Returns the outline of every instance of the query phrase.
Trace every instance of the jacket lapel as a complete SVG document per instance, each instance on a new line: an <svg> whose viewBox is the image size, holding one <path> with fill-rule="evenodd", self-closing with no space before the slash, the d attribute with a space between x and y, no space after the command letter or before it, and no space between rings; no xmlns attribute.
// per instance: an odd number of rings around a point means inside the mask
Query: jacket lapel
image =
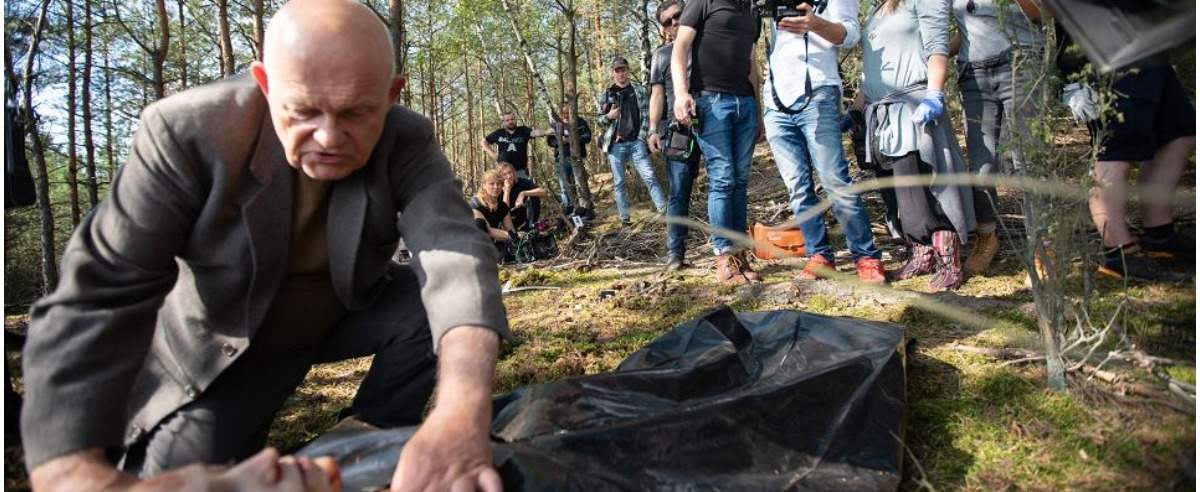
<svg viewBox="0 0 1200 492"><path fill-rule="evenodd" d="M354 303L355 261L360 245L365 219L367 196L365 173L366 168L362 168L334 184L330 201L327 231L328 237L331 280L336 293L344 306L352 310L357 308Z"/></svg>
<svg viewBox="0 0 1200 492"><path fill-rule="evenodd" d="M249 165L251 174L257 186L248 187L249 198L243 201L242 212L251 247L252 267L251 286L247 300L247 335L252 338L272 301L286 267L290 250L290 239L292 220L294 171L288 164L267 112L264 116L257 145Z"/></svg>

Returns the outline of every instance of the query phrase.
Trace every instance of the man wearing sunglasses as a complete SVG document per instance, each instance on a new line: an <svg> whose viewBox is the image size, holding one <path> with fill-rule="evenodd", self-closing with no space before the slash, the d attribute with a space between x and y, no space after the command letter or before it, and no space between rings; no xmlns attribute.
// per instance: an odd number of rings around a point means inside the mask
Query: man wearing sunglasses
<svg viewBox="0 0 1200 492"><path fill-rule="evenodd" d="M664 123L664 109L674 107L671 77L671 55L683 8L680 0L665 0L658 6L656 15L666 41L654 54L650 78L651 85L648 146L653 153L663 152L663 137L674 118L673 112L667 111L667 117ZM697 151L682 160L669 155L665 156L669 185L667 213L669 217L684 218L688 216L691 191L697 172L701 154ZM668 252L667 269L674 272L686 266L685 262L687 227L681 224L668 223ZM686 128L681 128L681 132L691 132Z"/></svg>
<svg viewBox="0 0 1200 492"><path fill-rule="evenodd" d="M843 227L850 252L855 259L859 280L872 283L882 283L886 280L880 253L873 240L869 219L859 194L843 191L852 184L843 150L839 124L841 108L840 79L838 71L838 47L853 47L859 40L858 4L857 0L831 0L823 12L814 11L812 5L803 2L797 9L801 15L781 18L771 31L768 79L763 88L764 116L767 137L779 171L789 191L791 206L805 239L809 260L798 278L811 281L834 270L834 253L827 239L824 214L806 217L820 200L815 190L813 177L814 171L832 199L834 215Z"/></svg>

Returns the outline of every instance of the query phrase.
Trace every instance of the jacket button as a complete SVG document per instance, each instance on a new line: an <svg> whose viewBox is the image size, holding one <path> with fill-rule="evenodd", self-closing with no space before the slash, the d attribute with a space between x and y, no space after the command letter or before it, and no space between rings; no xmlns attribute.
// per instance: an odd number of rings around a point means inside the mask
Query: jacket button
<svg viewBox="0 0 1200 492"><path fill-rule="evenodd" d="M198 393L192 385L188 385L184 387L184 391L188 398L193 399L197 397Z"/></svg>
<svg viewBox="0 0 1200 492"><path fill-rule="evenodd" d="M227 357L233 357L237 354L238 350L236 347L229 343L225 343L222 347L223 354Z"/></svg>

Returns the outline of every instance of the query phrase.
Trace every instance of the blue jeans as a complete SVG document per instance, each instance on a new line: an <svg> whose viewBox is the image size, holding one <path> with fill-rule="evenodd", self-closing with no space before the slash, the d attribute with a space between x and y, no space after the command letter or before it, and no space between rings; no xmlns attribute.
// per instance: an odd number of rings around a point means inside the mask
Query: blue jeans
<svg viewBox="0 0 1200 492"><path fill-rule="evenodd" d="M699 159L694 159L690 162L667 159L666 164L669 182L669 195L667 213L669 217L687 218L689 214L690 197L698 168ZM683 257L686 251L685 243L688 232L688 227L681 224L668 224L668 231L667 247L669 255Z"/></svg>
<svg viewBox="0 0 1200 492"><path fill-rule="evenodd" d="M766 109L764 117L766 132L779 172L788 189L793 212L798 216L816 207L820 201L816 192L813 179L814 169L832 202L832 208L835 216L844 229L848 246L854 258L880 258L881 254L874 243L869 219L859 194L843 191L853 184L844 154L839 126L840 110L840 89L835 86L823 86L813 90L812 96L801 97L790 109L801 111L792 115L770 108ZM819 254L832 261L834 255L827 238L824 214L797 223L805 238L806 252L810 257Z"/></svg>
<svg viewBox="0 0 1200 492"><path fill-rule="evenodd" d="M708 209L710 225L741 233L747 232L747 187L751 161L758 129L757 106L754 97L707 91L703 91L695 99L697 111L701 120L701 130L697 135L697 140L705 160L709 183ZM715 254L727 254L741 250L730 239L715 233L711 239Z"/></svg>
<svg viewBox="0 0 1200 492"><path fill-rule="evenodd" d="M592 198L588 182L586 166L581 162L579 166L574 166L569 157L559 156L557 160L556 173L559 184L562 203L565 207L573 207L578 206L591 209L592 205Z"/></svg>
<svg viewBox="0 0 1200 492"><path fill-rule="evenodd" d="M663 192L654 175L654 171L648 148L645 142L640 140L614 143L610 146L608 156L614 179L614 192L619 216L624 221L630 218L629 205L624 186L625 170L625 162L631 161L635 170L647 187L657 211L662 212L666 207L666 200Z"/></svg>

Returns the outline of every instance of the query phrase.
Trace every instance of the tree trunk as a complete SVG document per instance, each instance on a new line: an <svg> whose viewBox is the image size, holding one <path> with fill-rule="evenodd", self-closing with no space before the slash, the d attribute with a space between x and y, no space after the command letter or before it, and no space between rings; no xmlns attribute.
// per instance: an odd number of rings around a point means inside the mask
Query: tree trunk
<svg viewBox="0 0 1200 492"><path fill-rule="evenodd" d="M76 144L76 81L74 7L73 9L74 0L65 0L65 18L67 33L67 58L66 62L67 74L67 152L68 156L67 169L68 194L69 198L72 226L78 225L81 217L81 212L79 200L78 173L78 158Z"/></svg>
<svg viewBox="0 0 1200 492"><path fill-rule="evenodd" d="M502 5L507 15L506 16L516 36L526 63L526 68L530 77L537 83L537 87L548 112L549 119L553 122L556 118L555 114L557 111L551 99L546 85L537 70L536 65L532 57L532 51L523 33L520 29L516 19L517 15L509 0L501 0ZM527 91L531 100L533 99L532 89Z"/></svg>
<svg viewBox="0 0 1200 492"><path fill-rule="evenodd" d="M98 203L99 197L96 168L95 151L92 123L91 81L93 61L93 47L92 0L84 0L84 48L85 54L83 72L82 113L84 137L84 147L86 159L89 208L94 208Z"/></svg>
<svg viewBox="0 0 1200 492"><path fill-rule="evenodd" d="M648 81L651 68L653 52L651 41L651 26L649 18L649 0L642 0L638 20L641 27L642 54L641 67L642 77L644 81Z"/></svg>
<svg viewBox="0 0 1200 492"><path fill-rule="evenodd" d="M577 36L576 15L573 0L567 0L565 16L568 28L567 61L567 74L565 83L566 99L571 108L568 121L563 123L569 128L573 128L574 123L579 117L578 86L578 58L576 49L577 43ZM582 144L576 131L572 131L570 141L571 154L574 165L585 165L580 158L582 154Z"/></svg>
<svg viewBox="0 0 1200 492"><path fill-rule="evenodd" d="M223 78L227 78L233 76L235 72L235 60L232 45L228 15L228 0L217 0L218 14L218 28L220 41L221 63L221 73Z"/></svg>
<svg viewBox="0 0 1200 492"><path fill-rule="evenodd" d="M264 5L263 0L254 0L253 9L253 26L255 42L254 48L257 61L262 61L263 46L265 32L264 27Z"/></svg>
<svg viewBox="0 0 1200 492"><path fill-rule="evenodd" d="M43 144L32 105L32 97L34 81L34 63L45 25L46 16L50 0L44 0L31 37L29 49L25 59L22 93L23 113L22 122L32 141L31 147L37 172L37 204L40 212L43 285L43 294L49 294L58 282L57 257L55 250L55 241L54 218L49 195L49 179Z"/></svg>
<svg viewBox="0 0 1200 492"><path fill-rule="evenodd" d="M467 129L467 159L470 167L468 175L474 175L473 168L478 158L478 146L473 144L475 136L480 134L477 130L474 117L475 111L474 93L472 88L471 65L469 56L463 56L464 83L466 93Z"/></svg>
<svg viewBox="0 0 1200 492"><path fill-rule="evenodd" d="M188 66L186 34L185 15L185 10L184 8L185 0L177 0L177 4L179 19L179 35L180 53L179 60L181 75L180 90L185 90L188 86Z"/></svg>
<svg viewBox="0 0 1200 492"><path fill-rule="evenodd" d="M108 173L108 181L110 184L115 177L116 169L114 150L113 125L113 118L112 120L113 108L111 94L112 81L111 74L111 62L109 54L109 44L106 43L104 53L105 64L104 77L105 117L105 127L106 153Z"/></svg>
<svg viewBox="0 0 1200 492"><path fill-rule="evenodd" d="M156 100L162 99L165 95L165 89L164 66L168 55L170 38L169 31L170 29L165 0L156 0L157 21L160 29L159 37L159 41L156 52L152 53L154 93Z"/></svg>
<svg viewBox="0 0 1200 492"><path fill-rule="evenodd" d="M404 18L404 11L405 5L403 0L389 0L390 29L394 52L394 58L396 74L400 76L406 76L405 68L407 55L407 47L406 32Z"/></svg>

